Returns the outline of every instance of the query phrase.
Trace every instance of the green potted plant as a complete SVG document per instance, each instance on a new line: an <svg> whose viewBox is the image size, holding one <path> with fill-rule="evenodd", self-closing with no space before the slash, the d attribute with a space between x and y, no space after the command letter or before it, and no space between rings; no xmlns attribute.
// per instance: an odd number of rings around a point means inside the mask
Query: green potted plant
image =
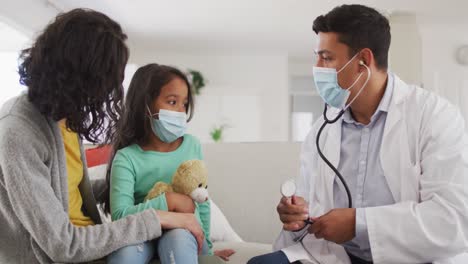
<svg viewBox="0 0 468 264"><path fill-rule="evenodd" d="M223 125L215 126L210 132L211 138L212 138L214 142L221 142L223 138L223 133L228 126L225 124L221 124Z"/></svg>
<svg viewBox="0 0 468 264"><path fill-rule="evenodd" d="M199 95L200 94L200 90L206 85L204 77L201 72L195 70L189 69L188 72L188 78L191 84L193 91L195 95Z"/></svg>

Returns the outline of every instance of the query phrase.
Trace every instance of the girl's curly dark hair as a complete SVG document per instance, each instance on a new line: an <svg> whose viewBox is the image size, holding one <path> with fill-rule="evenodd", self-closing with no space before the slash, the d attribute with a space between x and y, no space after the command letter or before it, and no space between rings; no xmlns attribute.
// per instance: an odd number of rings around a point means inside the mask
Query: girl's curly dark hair
<svg viewBox="0 0 468 264"><path fill-rule="evenodd" d="M120 25L102 13L87 9L75 9L66 13L60 14L37 38L34 44L29 48L22 51L20 57L21 62L19 66L20 82L28 88L28 98L42 114L56 121L66 119L67 127L92 143L105 143L110 141L115 131L115 125L122 111L123 87L124 70L130 53L125 43L127 37L123 32Z"/></svg>

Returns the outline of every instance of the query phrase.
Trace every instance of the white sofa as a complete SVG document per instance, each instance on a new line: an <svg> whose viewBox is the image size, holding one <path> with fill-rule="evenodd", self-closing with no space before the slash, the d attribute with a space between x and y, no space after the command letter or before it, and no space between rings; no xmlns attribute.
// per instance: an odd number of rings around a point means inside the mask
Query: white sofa
<svg viewBox="0 0 468 264"><path fill-rule="evenodd" d="M209 177L208 189L211 197L221 209L231 224L233 228L245 241L272 244L281 229L281 225L276 212L276 206L280 198L280 185L284 180L296 177L299 172L299 163L300 143L283 143L277 142L275 143L232 143L208 144L203 146L204 158L208 169Z"/></svg>
<svg viewBox="0 0 468 264"><path fill-rule="evenodd" d="M253 256L271 252L273 242L281 229L281 225L276 212L276 206L280 198L279 187L284 180L295 177L299 172L299 161L300 143L219 143L207 144L203 146L204 159L208 169L208 189L212 200L220 209L212 208L212 231L211 238L214 243L214 249L232 248L236 251L228 263L238 264L245 263ZM89 168L92 180L102 180L105 172L105 166ZM213 258L201 258L199 263L223 263L223 260Z"/></svg>
<svg viewBox="0 0 468 264"><path fill-rule="evenodd" d="M211 237L214 242L214 249L231 248L237 251L228 263L237 264L245 264L251 257L272 251L272 244L281 229L281 225L277 217L276 206L281 196L279 192L280 184L285 180L296 176L299 172L299 163L300 143L275 143L229 143L207 144L203 146L204 158L209 172L208 187L212 200L217 207L212 208L212 233ZM225 263L216 257L201 257L199 264L206 264ZM468 254L459 256L454 263L468 263ZM93 169L91 171L95 179L103 176L103 171L99 172Z"/></svg>
<svg viewBox="0 0 468 264"><path fill-rule="evenodd" d="M246 242L226 241L215 241L214 248L234 248L237 252L228 263L246 263L251 257L272 251L272 244L281 229L281 225L276 212L276 206L281 196L279 191L281 183L287 179L295 177L299 172L299 165L300 143L274 142L276 143L226 143L208 144L203 146L204 158L209 172L208 187L211 198L219 207L226 217L237 234ZM212 222L212 227L216 226L216 222Z"/></svg>

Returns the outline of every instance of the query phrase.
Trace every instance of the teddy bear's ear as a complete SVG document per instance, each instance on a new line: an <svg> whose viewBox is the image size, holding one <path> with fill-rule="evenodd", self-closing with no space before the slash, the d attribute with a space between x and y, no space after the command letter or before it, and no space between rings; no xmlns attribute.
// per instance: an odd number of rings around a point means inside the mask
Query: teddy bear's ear
<svg viewBox="0 0 468 264"><path fill-rule="evenodd" d="M183 162L179 167L178 169L177 169L180 174L185 174L187 170L191 168L194 162L194 160L190 160Z"/></svg>

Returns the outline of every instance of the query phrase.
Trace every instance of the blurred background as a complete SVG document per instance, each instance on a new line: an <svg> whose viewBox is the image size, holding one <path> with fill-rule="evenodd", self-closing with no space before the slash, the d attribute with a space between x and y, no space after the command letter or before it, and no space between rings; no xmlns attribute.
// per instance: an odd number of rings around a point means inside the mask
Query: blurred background
<svg viewBox="0 0 468 264"><path fill-rule="evenodd" d="M239 0L233 1L205 0L201 1L165 0L21 0L10 1L2 0L0 7L0 104L26 89L19 84L17 70L19 50L28 47L37 35L58 13L79 7L91 8L104 13L120 23L129 37L130 56L126 71L125 88L138 67L153 62L175 66L187 73L192 72L192 77L202 78L205 84L196 97L195 117L191 122L189 132L196 136L204 143L219 141L228 142L273 142L302 141L309 130L312 122L321 114L323 103L315 92L312 74L314 60L313 51L316 47L316 36L311 28L313 20L338 5L346 3L364 4L376 8L390 19L392 30L392 38L389 68L407 82L419 85L446 98L459 107L464 116L468 117L468 0L455 0L331 1L301 0Z"/></svg>

